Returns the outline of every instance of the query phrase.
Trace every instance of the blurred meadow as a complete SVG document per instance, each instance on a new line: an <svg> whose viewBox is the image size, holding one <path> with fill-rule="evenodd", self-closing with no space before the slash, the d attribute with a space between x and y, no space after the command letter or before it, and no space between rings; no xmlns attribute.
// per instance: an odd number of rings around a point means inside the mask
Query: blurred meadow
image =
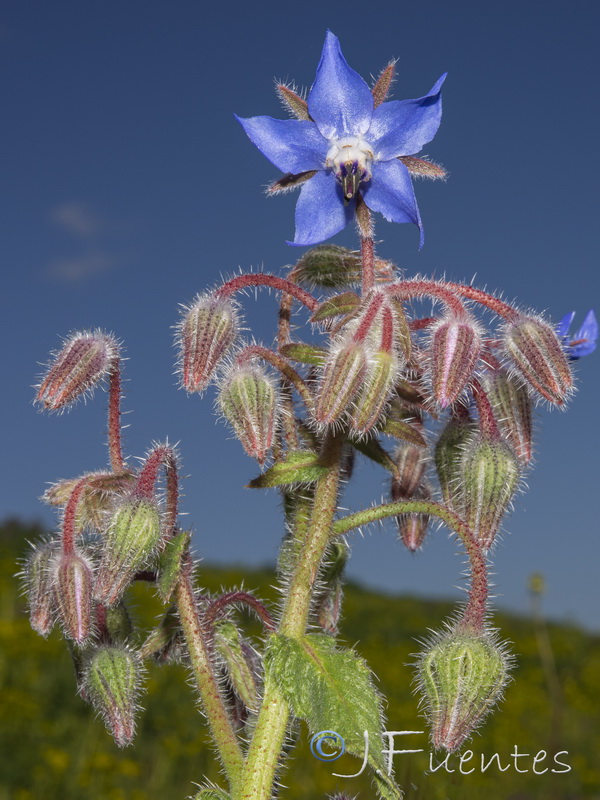
<svg viewBox="0 0 600 800"><path fill-rule="evenodd" d="M25 603L15 578L16 560L27 552L27 543L44 534L40 527L7 520L0 529L0 754L0 800L180 800L191 795L203 776L219 783L219 769L211 751L205 726L181 666L148 666L137 737L133 746L120 751L105 731L104 726L77 695L70 655L56 631L45 641L29 628ZM408 800L543 800L598 800L600 796L600 639L574 626L546 624L539 610L529 618L498 614L493 618L504 639L511 639L517 660L513 678L501 707L463 749L475 753L461 775L457 756L448 760L448 767L429 773L429 750L426 733L396 738L395 749L421 749L425 752L394 756L396 776ZM453 610L449 603L378 594L350 584L347 588L340 638L363 655L376 673L381 692L387 699L387 730L425 731L411 687L413 654L419 649L416 640L429 628L438 628ZM333 772L349 775L360 770L360 760L346 755L331 764L318 761L310 754L308 730L302 725L297 728L297 745L279 777L290 800L324 799L327 793L346 791L349 796L374 797L368 777L335 778ZM274 604L273 573L268 570L248 572L200 565L199 580L209 591L242 584ZM129 600L133 614L141 628L151 628L162 607L146 584L137 588ZM479 766L482 753L486 762L496 752L504 772L494 762L483 774ZM260 635L255 624L247 620L248 634ZM535 764L534 756L544 749L549 755ZM524 756L514 759L515 745ZM436 754L434 766L444 759Z"/></svg>

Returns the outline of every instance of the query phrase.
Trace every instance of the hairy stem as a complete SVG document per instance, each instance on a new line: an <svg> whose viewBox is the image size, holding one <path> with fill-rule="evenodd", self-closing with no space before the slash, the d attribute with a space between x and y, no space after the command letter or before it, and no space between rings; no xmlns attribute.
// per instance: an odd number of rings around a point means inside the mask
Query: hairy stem
<svg viewBox="0 0 600 800"><path fill-rule="evenodd" d="M238 786L244 762L244 757L218 685L213 669L207 642L200 621L191 578L191 564L188 563L183 570L176 589L176 603L186 643L193 674L211 731L232 790Z"/></svg>
<svg viewBox="0 0 600 800"><path fill-rule="evenodd" d="M116 359L114 367L110 375L109 384L108 423L108 441L110 462L113 472L122 472L125 468L122 452L121 427L121 412L120 408L121 400L121 384L120 361Z"/></svg>
<svg viewBox="0 0 600 800"><path fill-rule="evenodd" d="M310 293L288 280L268 274L262 273L241 275L227 282L216 292L217 296L228 297L239 291L249 287L254 287L265 286L283 291L291 295L313 312L318 308L319 303Z"/></svg>
<svg viewBox="0 0 600 800"><path fill-rule="evenodd" d="M329 433L325 439L320 462L329 469L317 482L310 524L298 556L287 592L279 628L279 634L294 638L303 636L306 630L314 586L320 564L331 536L334 516L337 508L340 460L344 439ZM267 672L265 678L264 695L248 754L240 791L233 800L270 800L290 715L289 707L273 676Z"/></svg>

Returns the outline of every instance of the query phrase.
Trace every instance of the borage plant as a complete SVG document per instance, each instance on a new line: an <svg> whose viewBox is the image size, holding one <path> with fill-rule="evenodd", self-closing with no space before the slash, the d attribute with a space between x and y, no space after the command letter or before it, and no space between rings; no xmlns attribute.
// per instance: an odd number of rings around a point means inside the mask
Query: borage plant
<svg viewBox="0 0 600 800"><path fill-rule="evenodd" d="M422 227L410 176L443 178L444 169L416 155L438 130L441 113L441 78L427 95L415 100L387 101L395 64L387 65L372 88L345 62L337 38L328 32L314 84L305 100L288 86L277 86L280 97L296 119L283 121L265 117L239 120L251 140L285 174L269 188L274 194L299 186L294 245L317 245L356 220L361 251L324 244L305 252L284 277L261 273L241 274L186 306L178 324L179 367L183 388L196 394L217 383L219 408L247 453L267 468L249 484L255 488L278 488L284 501L285 531L278 564L281 605L270 609L251 593L237 589L213 597L198 587L202 577L190 554L190 534L178 527L178 456L168 444L155 444L137 471L122 458L120 416L120 343L99 330L70 335L54 358L36 393L38 402L51 411L64 409L105 379L109 383L109 468L53 485L44 499L63 510L61 532L34 547L26 568L32 626L45 636L58 621L73 653L81 695L98 710L119 746L129 744L134 736L145 659L188 663L228 785L224 788L205 785L195 797L205 800L265 800L279 795L276 780L301 718L313 733L334 731L348 751L362 757L369 739L368 758L378 792L384 799L402 796L382 755L383 715L369 668L356 652L336 642L342 599L342 573L349 553L346 534L385 517L394 520L403 543L411 551L419 550L433 520L442 521L463 544L471 571L468 601L426 644L418 660L416 681L435 748L457 751L500 698L507 682L511 657L488 623L488 567L502 521L532 459L532 408L539 400L562 408L574 388L569 361L593 351L598 328L591 312L575 338L567 336L573 315L567 315L556 329L539 315L520 310L473 286L423 278L401 279L394 265L377 257L374 249L373 213ZM349 480L356 451L390 472L390 502L348 514L338 512L342 484ZM262 285L281 294L275 347L243 342L239 294ZM132 630L127 608L127 590L136 581L151 581L165 604L164 620L142 641ZM252 610L264 627L263 643L251 642L235 613L242 607ZM293 338L292 318L304 306L322 340ZM433 301L437 316L418 317L413 302ZM437 491L430 473L437 471Z"/></svg>

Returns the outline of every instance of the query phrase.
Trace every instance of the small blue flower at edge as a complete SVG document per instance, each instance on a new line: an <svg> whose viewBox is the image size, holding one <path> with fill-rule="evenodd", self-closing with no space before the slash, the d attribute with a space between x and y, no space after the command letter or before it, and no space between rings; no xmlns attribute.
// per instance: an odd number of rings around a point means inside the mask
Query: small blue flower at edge
<svg viewBox="0 0 600 800"><path fill-rule="evenodd" d="M415 155L435 136L441 120L441 87L447 75L442 76L427 95L418 99L383 102L375 109L373 94L366 82L346 62L336 36L328 30L314 83L307 97L309 120L279 120L266 116L238 119L250 139L267 158L284 173L316 172L302 187L296 207L294 241L287 243L300 246L313 245L328 239L346 227L354 215L356 195L359 190L368 208L383 215L387 220L400 223L410 222L419 226L421 247L423 243L423 229L409 171L398 157Z"/></svg>
<svg viewBox="0 0 600 800"><path fill-rule="evenodd" d="M557 327L557 335L563 340L568 357L572 360L577 360L581 357L591 354L596 348L596 344L598 337L598 323L594 311L590 310L586 316L582 325L578 331L573 335L569 335L569 329L575 316L575 312L569 312L562 318Z"/></svg>

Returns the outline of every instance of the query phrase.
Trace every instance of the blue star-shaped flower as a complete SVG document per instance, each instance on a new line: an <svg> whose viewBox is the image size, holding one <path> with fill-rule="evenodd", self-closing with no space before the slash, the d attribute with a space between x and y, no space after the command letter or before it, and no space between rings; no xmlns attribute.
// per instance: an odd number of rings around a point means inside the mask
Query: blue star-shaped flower
<svg viewBox="0 0 600 800"><path fill-rule="evenodd" d="M571 360L577 360L581 357L591 354L596 348L596 344L598 337L598 323L594 311L590 310L586 316L579 330L574 335L569 335L569 329L575 316L575 312L569 312L562 318L557 327L557 335L564 341L564 345L568 356Z"/></svg>
<svg viewBox="0 0 600 800"><path fill-rule="evenodd" d="M427 95L418 99L376 103L372 91L364 80L347 65L336 36L328 31L314 83L308 95L306 119L280 120L265 116L242 119L237 117L250 139L267 158L290 178L287 185L303 180L295 217L295 245L314 245L329 238L344 228L353 217L358 193L371 210L381 213L387 220L400 223L411 222L419 227L423 244L423 229L408 167L399 159L419 152L436 134L441 118L441 87L446 75L442 76Z"/></svg>

